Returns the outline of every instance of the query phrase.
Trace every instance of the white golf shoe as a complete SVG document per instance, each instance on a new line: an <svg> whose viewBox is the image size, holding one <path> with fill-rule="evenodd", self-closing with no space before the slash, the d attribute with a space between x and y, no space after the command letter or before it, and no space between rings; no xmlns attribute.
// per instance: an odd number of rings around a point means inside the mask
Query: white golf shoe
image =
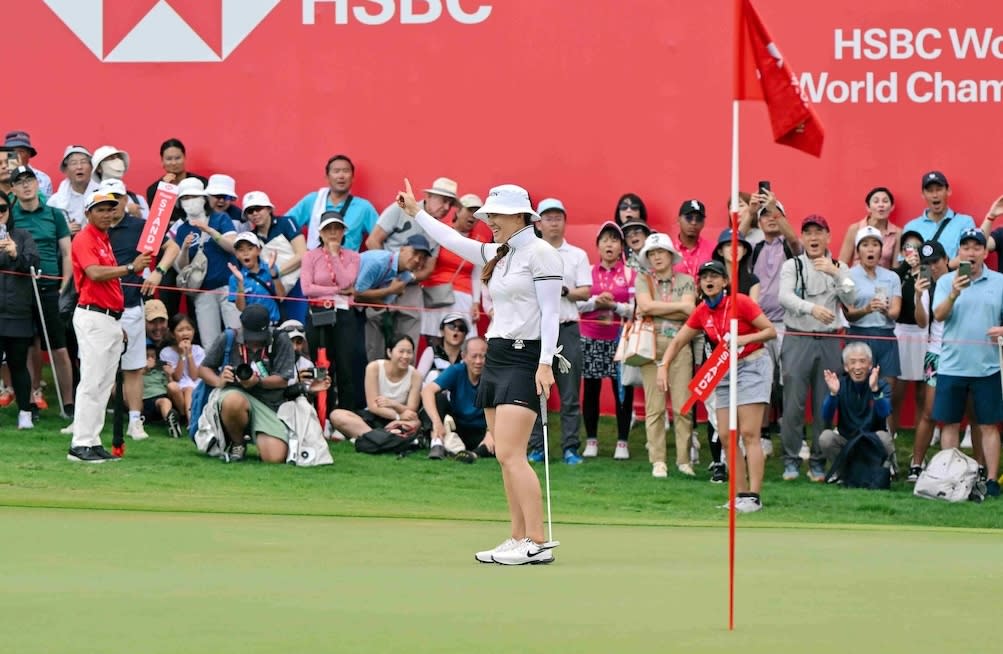
<svg viewBox="0 0 1003 654"><path fill-rule="evenodd" d="M520 544L520 542L511 537L506 540L494 548L489 550L481 551L475 553L475 560L481 563L494 563L493 558L494 554L506 551Z"/></svg>
<svg viewBox="0 0 1003 654"><path fill-rule="evenodd" d="M554 541L538 544L527 537L510 548L500 552L495 552L492 556L494 562L503 565L532 565L552 563L555 559L552 549L559 545L558 541Z"/></svg>

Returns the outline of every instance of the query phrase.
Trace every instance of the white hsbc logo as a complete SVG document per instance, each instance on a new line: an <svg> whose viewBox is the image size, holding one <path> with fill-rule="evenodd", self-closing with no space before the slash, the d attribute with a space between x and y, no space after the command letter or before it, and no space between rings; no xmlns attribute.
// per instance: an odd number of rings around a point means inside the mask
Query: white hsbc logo
<svg viewBox="0 0 1003 654"><path fill-rule="evenodd" d="M210 12L219 6L222 32L218 50L208 44L217 40L199 34L172 5L172 0L157 0L152 7L118 43L106 43L104 26L106 4L105 0L42 0L98 59L107 63L188 63L224 61L265 19L282 0L205 0ZM381 25L392 21L396 16L401 24L427 24L448 17L461 24L469 25L484 22L492 12L491 5L480 5L474 0L301 0L303 25L314 25L317 21L317 12L328 6L333 12L333 24L344 25L354 21L363 25ZM464 2L471 10L464 9Z"/></svg>

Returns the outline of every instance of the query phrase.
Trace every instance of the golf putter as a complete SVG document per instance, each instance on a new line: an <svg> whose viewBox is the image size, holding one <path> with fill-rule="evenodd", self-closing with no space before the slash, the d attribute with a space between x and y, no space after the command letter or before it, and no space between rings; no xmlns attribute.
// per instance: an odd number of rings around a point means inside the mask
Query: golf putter
<svg viewBox="0 0 1003 654"><path fill-rule="evenodd" d="M547 400L541 392L540 399L541 419L543 438L545 473L545 482L546 504L548 531L547 542L543 544L543 549L550 549L558 546L560 542L553 539L552 522L551 497L549 466L549 432L547 412Z"/></svg>

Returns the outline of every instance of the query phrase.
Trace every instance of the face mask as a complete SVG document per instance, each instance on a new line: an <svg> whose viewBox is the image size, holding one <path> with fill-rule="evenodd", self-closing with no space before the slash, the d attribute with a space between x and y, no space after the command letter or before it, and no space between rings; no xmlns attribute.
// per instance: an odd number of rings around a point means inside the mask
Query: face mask
<svg viewBox="0 0 1003 654"><path fill-rule="evenodd" d="M204 200L200 197L195 197L182 200L181 203L183 209L188 217L195 217L203 215L205 210Z"/></svg>
<svg viewBox="0 0 1003 654"><path fill-rule="evenodd" d="M126 166L125 162L119 159L111 159L101 163L102 178L121 179L124 175L126 171Z"/></svg>

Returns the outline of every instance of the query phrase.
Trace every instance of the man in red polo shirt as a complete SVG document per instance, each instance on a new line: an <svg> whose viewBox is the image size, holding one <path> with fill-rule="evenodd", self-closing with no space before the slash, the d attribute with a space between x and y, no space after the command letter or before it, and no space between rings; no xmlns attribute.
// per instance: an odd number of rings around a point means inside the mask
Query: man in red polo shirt
<svg viewBox="0 0 1003 654"><path fill-rule="evenodd" d="M104 424L107 404L123 347L123 333L120 322L125 303L120 278L147 267L151 260L150 253L142 253L129 265L118 265L107 233L114 219L118 200L113 194L99 190L89 195L85 210L88 223L73 240L71 252L74 280L79 293L79 301L73 316L73 325L79 345L80 383L77 387L72 442L66 459L77 462L100 463L117 458L102 447L100 436Z"/></svg>

